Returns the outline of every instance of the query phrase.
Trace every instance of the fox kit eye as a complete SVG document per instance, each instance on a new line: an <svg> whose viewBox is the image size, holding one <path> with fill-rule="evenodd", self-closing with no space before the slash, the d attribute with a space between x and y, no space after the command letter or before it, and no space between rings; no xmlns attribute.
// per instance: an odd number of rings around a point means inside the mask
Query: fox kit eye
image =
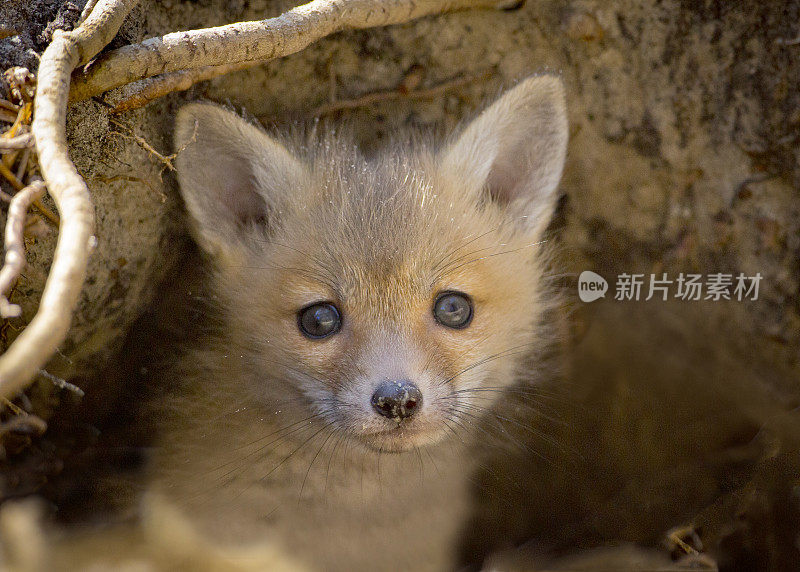
<svg viewBox="0 0 800 572"><path fill-rule="evenodd" d="M439 294L433 306L433 313L437 322L446 327L456 329L461 329L467 327L471 321L473 313L472 301L467 295L459 292L447 291Z"/></svg>
<svg viewBox="0 0 800 572"><path fill-rule="evenodd" d="M332 304L324 302L314 304L306 307L298 312L298 324L300 329L304 336L311 339L321 339L329 336L335 333L340 329L341 323L341 317L337 308Z"/></svg>

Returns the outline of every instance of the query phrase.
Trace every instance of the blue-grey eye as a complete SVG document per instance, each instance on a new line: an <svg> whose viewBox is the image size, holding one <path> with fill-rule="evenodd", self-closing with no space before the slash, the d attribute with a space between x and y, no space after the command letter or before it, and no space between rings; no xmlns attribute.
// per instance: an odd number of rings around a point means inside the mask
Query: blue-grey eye
<svg viewBox="0 0 800 572"><path fill-rule="evenodd" d="M298 317L298 325L303 335L311 339L319 339L327 337L337 332L341 326L341 317L339 311L333 304L326 302L321 302L306 307L299 312Z"/></svg>
<svg viewBox="0 0 800 572"><path fill-rule="evenodd" d="M436 320L440 324L449 328L458 329L467 327L471 321L473 314L472 300L467 295L459 292L451 291L447 291L439 294L436 299L433 308L433 313Z"/></svg>

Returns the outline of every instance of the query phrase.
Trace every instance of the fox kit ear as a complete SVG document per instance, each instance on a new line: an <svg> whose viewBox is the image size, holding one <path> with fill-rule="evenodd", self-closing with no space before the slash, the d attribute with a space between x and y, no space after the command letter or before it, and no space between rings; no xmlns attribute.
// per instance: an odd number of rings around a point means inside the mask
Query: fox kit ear
<svg viewBox="0 0 800 572"><path fill-rule="evenodd" d="M447 178L459 181L463 187L474 193L489 193L490 198L507 210L513 216L527 221L526 227L538 236L543 232L549 222L556 203L557 190L565 160L568 134L564 88L560 78L550 75L542 75L525 80L506 93L471 122L450 146L444 149L441 166Z"/></svg>
<svg viewBox="0 0 800 572"><path fill-rule="evenodd" d="M190 104L182 108L177 115L174 144L177 151L176 164L181 192L192 220L195 237L203 249L221 262L234 255L248 226L269 222L269 215L285 195L302 183L307 175L307 170L288 150L265 133L233 113L211 104Z"/></svg>

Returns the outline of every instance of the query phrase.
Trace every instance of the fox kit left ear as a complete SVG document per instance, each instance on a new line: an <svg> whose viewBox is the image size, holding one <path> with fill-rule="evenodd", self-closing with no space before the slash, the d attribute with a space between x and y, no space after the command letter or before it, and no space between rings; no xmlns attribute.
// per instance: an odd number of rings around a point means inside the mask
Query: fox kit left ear
<svg viewBox="0 0 800 572"><path fill-rule="evenodd" d="M565 159L568 136L566 108L563 84L560 78L548 74L527 79L506 93L470 123L451 145L444 150L441 165L446 177L459 181L463 187L476 194L488 191L490 198L507 210L511 215L527 221L526 227L538 237L548 224L556 203L557 191Z"/></svg>
<svg viewBox="0 0 800 572"><path fill-rule="evenodd" d="M175 147L179 149L176 164L180 189L191 218L193 232L198 244L220 264L235 261L247 234L246 229L254 225L262 226L274 223L270 218L285 197L306 181L307 173L305 166L277 141L239 116L216 105L195 103L184 106L176 116Z"/></svg>

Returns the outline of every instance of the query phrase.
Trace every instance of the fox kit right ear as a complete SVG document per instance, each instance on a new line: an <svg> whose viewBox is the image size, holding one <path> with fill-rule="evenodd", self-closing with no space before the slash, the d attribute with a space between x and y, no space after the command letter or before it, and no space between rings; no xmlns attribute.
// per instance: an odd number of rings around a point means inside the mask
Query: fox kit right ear
<svg viewBox="0 0 800 572"><path fill-rule="evenodd" d="M231 112L213 104L189 104L181 109L177 115L174 142L178 154L175 160L181 193L191 216L194 235L200 246L221 264L235 257L242 243L247 226L269 223L270 212L275 210L281 199L304 181L308 171L288 150L261 130Z"/></svg>
<svg viewBox="0 0 800 572"><path fill-rule="evenodd" d="M524 227L537 237L543 232L549 222L556 204L557 190L565 160L568 135L566 108L563 84L559 77L551 75L540 75L525 80L506 93L471 122L442 155L440 167L448 179L458 181L463 189L474 194L478 200L490 199L507 211L510 216L525 222Z"/></svg>

